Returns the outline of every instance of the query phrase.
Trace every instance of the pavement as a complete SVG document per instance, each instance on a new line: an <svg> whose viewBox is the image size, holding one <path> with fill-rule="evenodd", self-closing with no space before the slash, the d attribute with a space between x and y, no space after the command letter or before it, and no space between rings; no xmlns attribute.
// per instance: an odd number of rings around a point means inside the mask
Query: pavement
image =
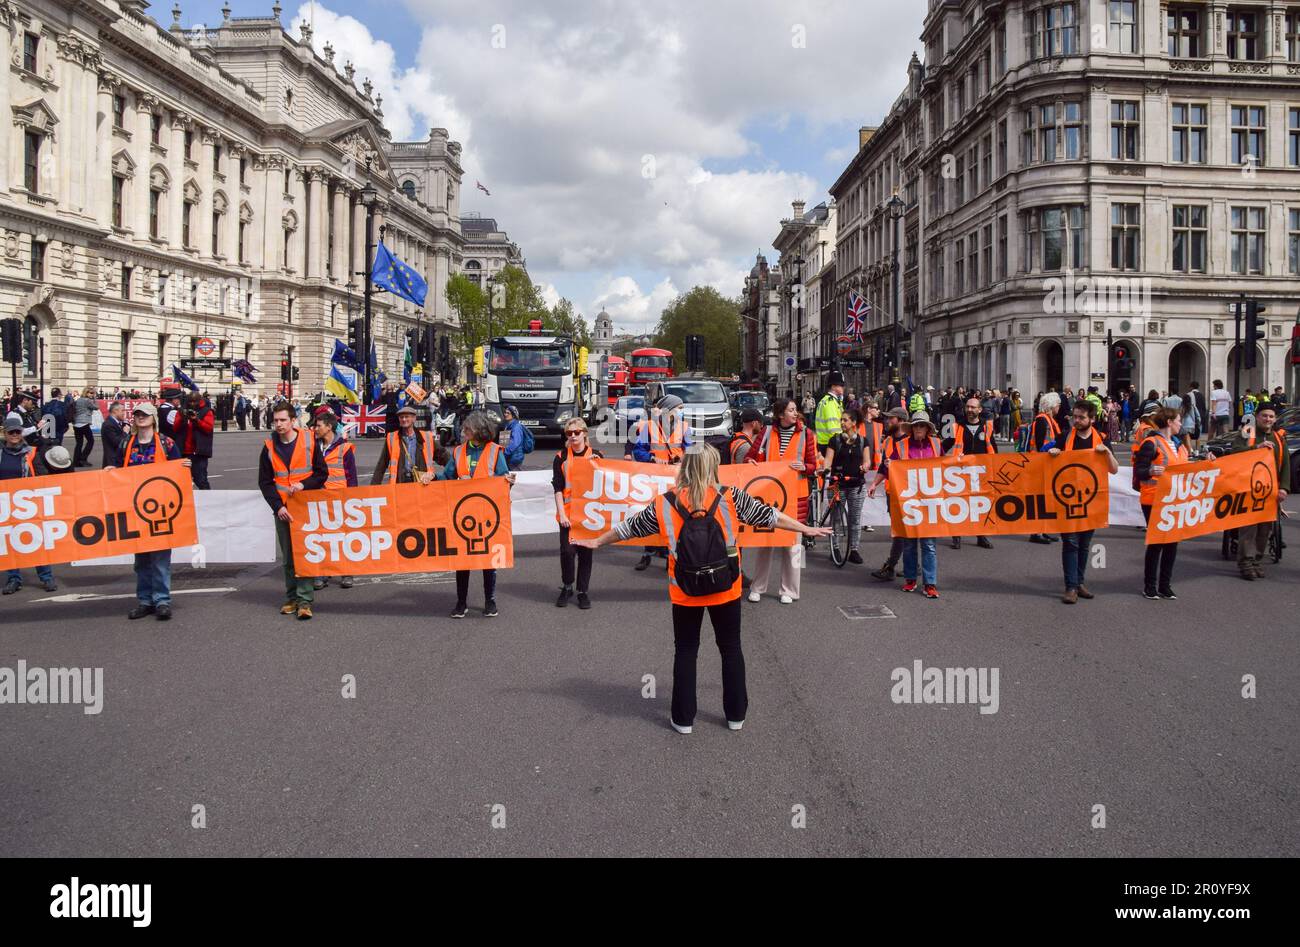
<svg viewBox="0 0 1300 947"><path fill-rule="evenodd" d="M313 622L278 616L283 585L278 565L174 568L175 619L128 622L134 583L130 569L56 567L59 592L44 593L33 583L1 601L0 666L103 667L103 710L92 716L71 705L0 705L0 855L946 855L1295 856L1300 850L1299 648L1296 631L1300 537L1264 583L1245 584L1220 556L1217 536L1183 544L1175 574L1176 603L1141 599L1142 532L1116 528L1098 534L1105 566L1089 573L1095 601L1062 605L1059 549L999 536L990 550L939 543L940 600L929 601L869 577L888 549L884 530L863 537L867 566L833 567L823 544L809 555L799 602L743 605L750 711L742 732L724 726L717 653L706 631L699 662L699 716L691 736L668 728L673 649L663 565L635 573L636 550L598 551L589 611L554 608L559 578L555 536L517 537L516 568L499 575L500 618L485 619L476 578L468 620L447 619L455 598L449 574L374 577L319 592ZM998 669L997 713L969 704L893 702L894 670L924 667ZM211 471L216 489L253 489L261 431L221 435ZM846 618L851 606L884 606L892 617ZM555 444L541 441L527 467L548 466ZM373 469L379 443L362 442L362 471ZM1242 696L1250 674L1258 696Z"/></svg>

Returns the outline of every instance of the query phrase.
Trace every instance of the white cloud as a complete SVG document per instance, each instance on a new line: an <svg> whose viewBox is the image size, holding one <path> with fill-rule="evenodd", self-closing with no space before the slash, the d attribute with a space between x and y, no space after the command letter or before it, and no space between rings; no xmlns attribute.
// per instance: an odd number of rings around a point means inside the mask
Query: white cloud
<svg viewBox="0 0 1300 947"><path fill-rule="evenodd" d="M591 318L603 308L608 311L614 321L616 333L628 333L637 334L652 331L658 323L660 312L681 293L670 278L664 278L647 293L643 291L636 280L629 276L605 277L592 303Z"/></svg>

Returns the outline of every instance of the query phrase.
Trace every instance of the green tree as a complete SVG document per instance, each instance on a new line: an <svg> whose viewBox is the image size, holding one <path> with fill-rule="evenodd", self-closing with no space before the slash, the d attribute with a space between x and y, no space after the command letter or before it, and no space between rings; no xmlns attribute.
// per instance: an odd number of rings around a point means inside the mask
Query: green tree
<svg viewBox="0 0 1300 947"><path fill-rule="evenodd" d="M591 339L585 318L574 310L572 302L562 297L551 309L549 317L545 322L548 331L573 338L577 346L591 348Z"/></svg>
<svg viewBox="0 0 1300 947"><path fill-rule="evenodd" d="M488 338L526 329L530 320L540 318L545 322L550 314L537 288L520 267L508 266L497 273L491 285L481 287L462 274L454 274L448 281L445 294L451 308L459 315L461 332L452 345L457 359L463 361L471 357L474 348L485 343Z"/></svg>
<svg viewBox="0 0 1300 947"><path fill-rule="evenodd" d="M738 373L740 366L739 330L740 313L737 301L723 296L712 287L698 286L679 296L662 311L655 334L655 345L672 351L678 370L685 370L685 338L689 333L704 337L704 370L710 375Z"/></svg>

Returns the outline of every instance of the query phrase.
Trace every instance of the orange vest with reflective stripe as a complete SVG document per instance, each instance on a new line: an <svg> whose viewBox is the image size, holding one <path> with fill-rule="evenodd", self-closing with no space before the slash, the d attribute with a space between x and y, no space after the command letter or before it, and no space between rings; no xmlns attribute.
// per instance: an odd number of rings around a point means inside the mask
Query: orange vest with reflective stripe
<svg viewBox="0 0 1300 947"><path fill-rule="evenodd" d="M155 430L154 439L155 445L151 463L163 463L167 461L165 446L161 433ZM129 467L136 442L136 437L133 433L128 439L124 447L122 467Z"/></svg>
<svg viewBox="0 0 1300 947"><path fill-rule="evenodd" d="M909 437L902 439L898 446L898 458L902 460L909 460L910 443L913 439ZM942 457L942 444L939 438L935 436L931 436L929 440L936 458Z"/></svg>
<svg viewBox="0 0 1300 947"><path fill-rule="evenodd" d="M302 482L311 475L313 468L313 457L315 445L315 437L309 431L298 429L292 452L290 465L286 467L274 445L273 438L264 442L274 473L276 489L282 493L287 493L291 485Z"/></svg>
<svg viewBox="0 0 1300 947"><path fill-rule="evenodd" d="M958 422L956 426L956 431L953 455L958 456L964 455L966 448L967 429L964 423ZM985 422L985 437L990 449L988 453L997 453L997 448L994 439L994 427L992 419Z"/></svg>
<svg viewBox="0 0 1300 947"><path fill-rule="evenodd" d="M746 435L742 432L737 432L733 436L729 444L729 459L732 464L739 463L736 459L736 451L741 442L750 444L750 451L746 456L745 463L758 463L754 456L754 442Z"/></svg>
<svg viewBox="0 0 1300 947"><path fill-rule="evenodd" d="M675 576L676 557L675 551L683 520L665 494L657 497L660 545L668 548L668 574L670 599L673 604L701 607L734 601L741 596L743 575L739 575L731 587L723 592L708 596L690 596L685 594L676 583ZM721 526L729 548L736 545L736 523L738 518L731 490L727 488L715 514ZM700 510L706 510L712 503L716 491L710 488ZM686 502L679 497L684 507Z"/></svg>
<svg viewBox="0 0 1300 947"><path fill-rule="evenodd" d="M346 457L353 454L355 449L353 444L336 435L334 440L329 447L322 450L323 458L329 471L329 475L325 484L325 489L334 490L342 490L348 487L345 464Z"/></svg>
<svg viewBox="0 0 1300 947"><path fill-rule="evenodd" d="M858 434L870 447L870 470L878 470L882 459L881 445L883 438L883 424L879 422L864 422L858 424ZM868 436L868 423L870 424L870 436Z"/></svg>
<svg viewBox="0 0 1300 947"><path fill-rule="evenodd" d="M571 460L576 456L585 459L592 459L603 456L589 445L582 455L574 455L567 446L561 449L556 456L562 459L562 476L564 480L564 487L562 493L564 508L568 511L571 501ZM559 517L558 510L556 516L558 523ZM483 461L480 457L480 467Z"/></svg>
<svg viewBox="0 0 1300 947"><path fill-rule="evenodd" d="M799 428L796 435L791 436L784 450L781 449L778 429L773 425L765 429L759 444L759 450L768 462L782 462L791 463L804 461L807 437L809 433L807 426ZM808 475L809 471L799 473L799 498L810 496L810 489Z"/></svg>
<svg viewBox="0 0 1300 947"><path fill-rule="evenodd" d="M1161 434L1152 434L1147 440L1155 441L1160 464L1165 467L1167 472L1169 468L1188 463L1189 455L1186 446L1179 444L1176 449L1173 444ZM1157 498L1160 476L1144 481L1140 485L1140 504L1146 506L1153 505Z"/></svg>
<svg viewBox="0 0 1300 947"><path fill-rule="evenodd" d="M1041 412L1035 416L1035 423L1039 417L1047 420L1048 430L1048 436L1044 441L1044 445L1050 442L1054 442L1060 431L1060 425L1053 417L1045 413ZM1030 449L1034 449L1033 446L1032 429L1031 428Z"/></svg>
<svg viewBox="0 0 1300 947"><path fill-rule="evenodd" d="M642 419L639 423L645 434L649 450L657 458L671 462L680 460L684 452L682 445L684 440L685 422L674 423L666 439L662 426L654 419Z"/></svg>
<svg viewBox="0 0 1300 947"><path fill-rule="evenodd" d="M1144 441L1152 432L1156 430L1153 426L1140 420L1134 430L1131 451L1131 457L1134 463L1141 446Z"/></svg>
<svg viewBox="0 0 1300 947"><path fill-rule="evenodd" d="M401 453L404 447L400 432L394 432L386 435L386 445L389 459L388 474L388 481L393 484L398 482ZM427 472L435 472L433 445L434 440L432 435L418 430L413 430L424 457ZM412 470L415 471L415 459L412 458Z"/></svg>
<svg viewBox="0 0 1300 947"><path fill-rule="evenodd" d="M455 449L455 456L457 479L485 478L493 475L501 448L495 441L490 441L485 444L472 473L469 466L468 445L464 444L458 445Z"/></svg>

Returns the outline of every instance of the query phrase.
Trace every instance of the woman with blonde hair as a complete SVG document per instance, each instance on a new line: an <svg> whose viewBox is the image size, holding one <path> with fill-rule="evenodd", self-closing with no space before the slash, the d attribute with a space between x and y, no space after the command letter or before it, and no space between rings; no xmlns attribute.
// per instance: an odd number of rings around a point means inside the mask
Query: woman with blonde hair
<svg viewBox="0 0 1300 947"><path fill-rule="evenodd" d="M72 405L72 423L74 434L73 468L92 466L90 458L95 442L92 428L93 416L97 409L96 390L92 387L86 387Z"/></svg>
<svg viewBox="0 0 1300 947"><path fill-rule="evenodd" d="M719 452L711 446L700 443L684 453L673 488L641 511L595 539L577 540L573 544L593 549L622 540L658 536L669 552L668 573L675 648L671 722L677 733L690 734L696 713L696 663L704 612L708 611L722 663L723 703L729 729L740 730L745 720L748 705L743 654L740 643L742 578L736 539L736 521L758 528L778 527L813 537L826 536L830 529L807 526L738 489L719 485Z"/></svg>

